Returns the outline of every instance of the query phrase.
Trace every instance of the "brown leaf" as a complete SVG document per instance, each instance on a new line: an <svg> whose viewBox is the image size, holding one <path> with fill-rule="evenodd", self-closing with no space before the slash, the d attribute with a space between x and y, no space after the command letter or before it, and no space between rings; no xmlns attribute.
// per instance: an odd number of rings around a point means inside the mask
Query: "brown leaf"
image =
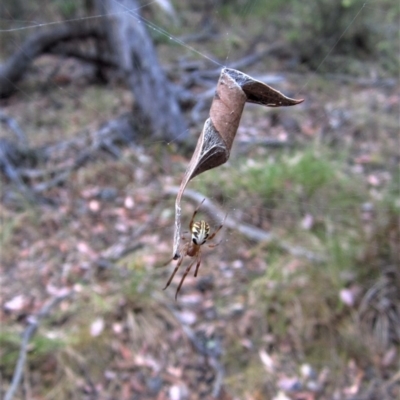
<svg viewBox="0 0 400 400"><path fill-rule="evenodd" d="M210 117L206 120L195 150L182 181L175 205L175 229L173 255L174 259L180 258L179 249L181 234L181 209L180 204L183 193L189 181L198 175L210 169L215 168L225 163L229 158L233 142L235 138L244 106L246 102L254 103L271 107L291 106L301 103L303 99L297 100L289 98L271 87L235 69L223 68L221 72L216 91L210 110Z"/></svg>

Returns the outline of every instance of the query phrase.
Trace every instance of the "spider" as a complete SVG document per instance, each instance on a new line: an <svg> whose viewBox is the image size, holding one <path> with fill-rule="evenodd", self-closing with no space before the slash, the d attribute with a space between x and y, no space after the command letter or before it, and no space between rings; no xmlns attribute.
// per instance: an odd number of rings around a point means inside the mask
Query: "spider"
<svg viewBox="0 0 400 400"><path fill-rule="evenodd" d="M172 274L163 290L165 290L170 284L183 261L185 256L193 257L193 260L186 269L178 286L175 296L175 300L177 300L177 296L186 277L194 263L197 261L194 275L196 278L201 262L201 246L205 244L208 241L213 239L221 229L223 227L223 223L219 226L215 232L210 235L210 225L204 220L193 222L198 211L205 199L204 198L196 209L193 214L189 224L189 231L191 234L191 241L189 241L183 246L181 254L178 259L179 260ZM219 243L214 244L209 244L210 249L219 245ZM175 259L173 257L164 264L165 266Z"/></svg>

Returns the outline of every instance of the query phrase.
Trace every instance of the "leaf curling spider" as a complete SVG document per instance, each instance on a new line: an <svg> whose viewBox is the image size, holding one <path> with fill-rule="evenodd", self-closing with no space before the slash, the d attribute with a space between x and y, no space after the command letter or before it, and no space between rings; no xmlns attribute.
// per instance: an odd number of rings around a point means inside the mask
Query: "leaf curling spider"
<svg viewBox="0 0 400 400"><path fill-rule="evenodd" d="M169 286L182 263L186 255L187 256L194 258L193 260L186 269L176 291L175 298L176 301L179 292L185 279L195 262L197 262L194 274L196 278L201 262L201 246L205 244L208 241L213 239L221 229L223 226L226 216L225 216L224 220L214 233L210 234L210 226L206 221L202 220L194 222L194 220L199 209L205 200L204 198L195 210L189 224L189 232L191 235L191 240L186 243L183 247L181 253L177 259L179 260L165 287L162 289L164 290ZM163 265L165 266L177 258L172 257ZM209 244L210 248L218 247L219 243Z"/></svg>

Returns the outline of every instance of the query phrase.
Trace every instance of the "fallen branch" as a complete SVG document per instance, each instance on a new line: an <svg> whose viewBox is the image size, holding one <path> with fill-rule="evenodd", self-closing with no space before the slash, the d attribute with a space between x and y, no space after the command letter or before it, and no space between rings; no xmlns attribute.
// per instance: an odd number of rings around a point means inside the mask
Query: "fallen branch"
<svg viewBox="0 0 400 400"><path fill-rule="evenodd" d="M12 400L19 385L23 372L26 360L29 342L36 332L38 328L41 321L49 314L51 310L61 302L73 293L69 290L59 295L54 297L45 304L36 316L31 316L28 320L28 325L23 334L22 339L19 356L14 372L10 387L8 389L4 398L4 400Z"/></svg>
<svg viewBox="0 0 400 400"><path fill-rule="evenodd" d="M1 112L0 113L0 122L4 123L5 124L14 132L18 139L20 145L26 146L28 142L26 136L24 132L19 126L19 125L16 121L16 120L8 116Z"/></svg>
<svg viewBox="0 0 400 400"><path fill-rule="evenodd" d="M339 74L327 74L327 78L335 80L341 83L345 83L367 87L377 86L378 87L386 87L390 88L395 86L398 81L396 78L361 78L349 75Z"/></svg>
<svg viewBox="0 0 400 400"><path fill-rule="evenodd" d="M34 185L33 189L35 193L38 193L45 192L52 188L60 185L67 180L73 170L73 167L62 172L55 176L51 179L47 181Z"/></svg>
<svg viewBox="0 0 400 400"><path fill-rule="evenodd" d="M268 55L275 54L278 52L280 52L287 47L281 42L277 42L272 45L259 52L255 52L239 60L237 60L229 64L229 68L238 69L243 69L247 68L251 65L259 61ZM263 80L258 78L256 79Z"/></svg>
<svg viewBox="0 0 400 400"><path fill-rule="evenodd" d="M276 43L261 51L257 52L238 60L234 61L229 64L229 69L244 69L257 62L268 55L280 52L285 49L285 45L282 43ZM221 70L220 68L218 68L211 70L197 71L193 71L192 75L198 77L196 78L210 79L214 80L220 76Z"/></svg>
<svg viewBox="0 0 400 400"><path fill-rule="evenodd" d="M25 183L21 177L16 165L19 159L24 156L24 151L12 143L4 139L0 139L0 169L10 181L14 183L18 189L28 200L32 202L40 200L31 189Z"/></svg>
<svg viewBox="0 0 400 400"><path fill-rule="evenodd" d="M47 181L34 185L34 191L39 193L46 191L53 187L58 185L67 180L71 173L83 165L92 157L101 150L105 150L106 151L116 158L119 158L120 152L116 144L123 141L128 141L128 135L135 135L132 127L128 126L129 122L123 118L117 118L107 122L107 124L93 134L92 143L79 152L77 156L71 165L60 171L51 179ZM55 171L49 171L49 174L53 174Z"/></svg>
<svg viewBox="0 0 400 400"><path fill-rule="evenodd" d="M313 262L319 263L324 261L324 257L299 246L293 246L279 238L271 232L266 231L245 223L243 223L235 219L228 214L223 225L230 229L238 231L249 239L258 242L270 243L273 242L279 247L294 256L305 258ZM191 189L187 189L184 196L190 199L196 204L199 204L205 199L202 205L202 210L210 216L214 221L222 221L227 213L221 209L210 200L200 193ZM168 187L165 192L169 195L176 196L179 191L179 187Z"/></svg>
<svg viewBox="0 0 400 400"><path fill-rule="evenodd" d="M4 64L0 65L0 97L6 97L16 90L16 85L35 58L48 51L61 41L86 38L89 37L104 37L103 33L100 26L86 22L75 22L72 24L67 24L58 26L50 30L42 31L30 36L8 60Z"/></svg>
<svg viewBox="0 0 400 400"><path fill-rule="evenodd" d="M118 64L116 59L110 54L106 53L102 53L83 51L74 47L74 48L67 46L58 44L53 48L50 49L49 53L65 57L72 57L88 63L91 63L100 66L118 68Z"/></svg>
<svg viewBox="0 0 400 400"><path fill-rule="evenodd" d="M137 135L133 121L130 115L123 115L109 121L98 130L86 137L80 137L53 145L40 149L40 159L50 161L53 163L53 167L47 168L35 168L17 167L21 165L26 164L25 159L32 153L31 157L34 157L36 149L21 148L6 140L0 139L0 169L16 186L21 193L30 201L41 200L37 195L63 183L68 179L71 173L79 168L96 155L102 151L110 154L117 159L120 155L120 151L118 146L122 143L132 143ZM53 153L60 152L65 159L67 151L72 151L73 159L67 161L63 161L58 165L54 165L58 160ZM41 181L30 185L25 180L39 180Z"/></svg>

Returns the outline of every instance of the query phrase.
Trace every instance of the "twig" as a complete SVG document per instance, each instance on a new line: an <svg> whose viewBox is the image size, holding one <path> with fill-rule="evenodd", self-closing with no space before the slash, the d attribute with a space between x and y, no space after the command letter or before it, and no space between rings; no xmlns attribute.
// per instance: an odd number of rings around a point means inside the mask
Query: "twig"
<svg viewBox="0 0 400 400"><path fill-rule="evenodd" d="M204 344L200 342L194 331L187 325L181 323L182 329L191 342L193 346L201 355L205 356L208 363L214 369L215 373L215 378L212 393L213 398L218 398L220 393L223 381L224 375L224 368L215 355L210 352ZM174 310L173 312L178 321L180 322L179 316L175 315Z"/></svg>
<svg viewBox="0 0 400 400"><path fill-rule="evenodd" d="M268 55L272 53L276 53L278 51L283 51L281 50L285 48L285 45L281 42L277 42L265 49L257 53L252 53L252 54L245 57L230 64L229 65L230 68L238 69L240 70L244 69L257 62Z"/></svg>
<svg viewBox="0 0 400 400"><path fill-rule="evenodd" d="M212 395L214 398L218 398L220 396L223 383L224 376L225 374L223 366L215 357L210 357L209 360L210 365L213 367L216 373L215 379L213 387Z"/></svg>
<svg viewBox="0 0 400 400"><path fill-rule="evenodd" d="M371 78L373 79L367 78L359 78L354 76L341 74L327 74L327 78L336 80L342 83L348 83L366 87L376 86L383 87L391 87L396 86L397 82L396 78Z"/></svg>
<svg viewBox="0 0 400 400"><path fill-rule="evenodd" d="M284 45L280 42L274 44L267 48L257 53L252 54L241 59L229 63L229 68L234 69L242 69L246 68L270 54L284 49ZM220 74L222 68L215 68L217 69L202 71L194 71L192 74L199 77L211 79L215 80ZM267 83L274 83L270 82L264 81ZM258 77L255 79L259 79Z"/></svg>
<svg viewBox="0 0 400 400"><path fill-rule="evenodd" d="M44 192L52 188L53 187L57 186L66 181L73 169L71 168L60 173L53 178L45 182L40 183L35 185L33 188L36 193Z"/></svg>
<svg viewBox="0 0 400 400"><path fill-rule="evenodd" d="M69 291L54 297L45 304L41 309L36 316L31 316L28 320L28 325L23 334L22 339L19 356L14 372L11 384L6 393L4 400L12 400L19 385L20 381L22 377L23 371L25 364L29 342L36 332L42 319L46 317L53 308L66 298L70 296L73 292Z"/></svg>
<svg viewBox="0 0 400 400"><path fill-rule="evenodd" d="M29 201L33 202L37 200L36 196L24 182L21 177L17 169L14 165L13 158L13 153L18 154L18 149L11 143L5 140L0 140L0 170L3 170L5 175L17 186L20 192L24 194Z"/></svg>
<svg viewBox="0 0 400 400"><path fill-rule="evenodd" d="M290 141L273 138L238 138L238 143L247 147L250 146L261 146L277 148L284 147L292 146L292 143ZM242 147L240 147L240 152L242 153L244 152Z"/></svg>
<svg viewBox="0 0 400 400"><path fill-rule="evenodd" d="M63 165L57 166L51 169L43 169L19 168L18 170L21 177L29 179L44 179L50 176L53 176L60 173L63 173L71 168L71 162L69 162L68 165Z"/></svg>
<svg viewBox="0 0 400 400"><path fill-rule="evenodd" d="M197 352L203 356L205 356L208 363L215 371L215 378L212 393L213 398L218 398L220 394L222 386L225 373L223 366L218 359L218 354L214 351L209 349L205 343L203 343L196 333L187 325L182 322L178 314L174 308L170 305L166 304L167 307L181 327L186 336L190 341Z"/></svg>
<svg viewBox="0 0 400 400"><path fill-rule="evenodd" d="M26 146L28 142L25 134L16 121L16 120L4 114L4 113L0 112L0 122L1 122L7 125L16 135L19 141L19 144Z"/></svg>
<svg viewBox="0 0 400 400"><path fill-rule="evenodd" d="M80 353L75 351L71 348L67 348L66 353L74 360L75 360L77 366L81 374L86 381L87 385L91 388L89 393L86 391L87 394L90 394L91 398L92 398L96 399L98 394L98 390L91 377L85 364L85 357L81 354Z"/></svg>
<svg viewBox="0 0 400 400"><path fill-rule="evenodd" d="M323 262L325 258L299 246L293 246L278 238L271 232L268 232L248 224L242 223L233 218L228 215L224 222L224 226L238 231L249 239L258 242L267 242L265 243L275 242L280 247L292 255L305 258L313 262ZM208 199L206 198L202 205L202 209L213 219L217 221L222 221L226 213ZM194 201L195 203L199 204L205 197L204 195L196 191L190 189L186 189L184 196ZM176 187L170 187L165 190L167 194L176 196L180 188Z"/></svg>
<svg viewBox="0 0 400 400"><path fill-rule="evenodd" d="M75 146L78 147L82 147L87 145L90 139L90 135L86 132L82 132L84 133L79 133L78 132L79 136L63 141L48 145L43 150L44 156L49 157L55 152L62 152L66 151Z"/></svg>

